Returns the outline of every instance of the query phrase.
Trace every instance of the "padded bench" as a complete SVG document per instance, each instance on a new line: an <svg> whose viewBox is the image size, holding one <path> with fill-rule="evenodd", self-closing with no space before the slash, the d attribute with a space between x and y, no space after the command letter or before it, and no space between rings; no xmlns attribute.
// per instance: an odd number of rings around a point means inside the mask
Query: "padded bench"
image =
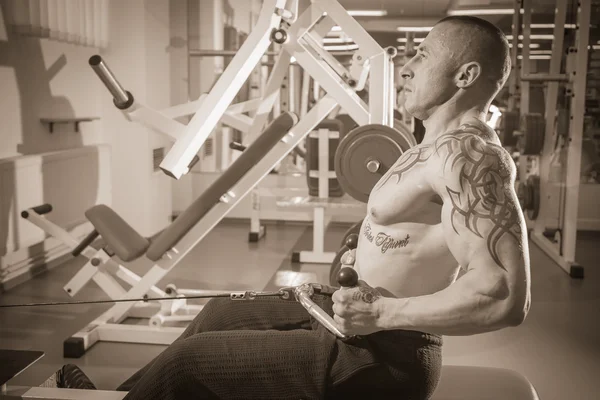
<svg viewBox="0 0 600 400"><path fill-rule="evenodd" d="M435 392L430 400L540 400L535 388L524 376L512 370L500 368L489 367L444 365L442 369L441 379Z"/></svg>
<svg viewBox="0 0 600 400"><path fill-rule="evenodd" d="M525 377L514 371L501 368L445 365L442 369L441 379L435 392L430 400L540 400L535 389ZM5 398L18 399L49 398L65 399L112 400L122 399L126 393L113 391L90 391L36 387L30 388L19 387L8 389L3 385L41 358L45 353L38 351L6 350L0 350L0 384L2 388L0 395L0 400Z"/></svg>
<svg viewBox="0 0 600 400"><path fill-rule="evenodd" d="M45 353L41 351L19 350L0 349L0 385L1 389L0 393L4 393L6 389L6 383L18 375L30 366L43 357Z"/></svg>

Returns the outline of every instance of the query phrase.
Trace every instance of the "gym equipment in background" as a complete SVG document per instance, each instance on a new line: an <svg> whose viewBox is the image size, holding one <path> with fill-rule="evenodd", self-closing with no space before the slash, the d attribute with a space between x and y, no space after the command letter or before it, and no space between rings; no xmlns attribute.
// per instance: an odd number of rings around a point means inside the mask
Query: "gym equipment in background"
<svg viewBox="0 0 600 400"><path fill-rule="evenodd" d="M556 263L573 278L584 278L584 268L576 262L575 254L577 229L600 230L600 217L595 199L600 195L600 186L596 184L581 184L582 150L586 109L586 93L589 47L591 0L580 1L575 15L577 28L570 42L565 33L565 24L568 12L567 2L556 1L552 51L549 72L532 74L530 70L529 50L532 0L523 0L523 14L515 12L513 16L513 37L523 34L523 44L520 74L511 74L510 86L509 110L516 113L516 101L519 100L520 128L512 134L517 137L518 156L518 194L525 213L531 239ZM537 82L545 85L545 115L530 112L530 82ZM517 66L517 47L513 46L511 54L513 65ZM582 211L586 214L586 218L580 218ZM515 10L520 9L521 5L515 4ZM580 196L585 196L585 200L580 203Z"/></svg>
<svg viewBox="0 0 600 400"><path fill-rule="evenodd" d="M293 150L297 142L293 140L286 142L282 139L292 136L289 131L300 125L296 116L290 113L283 113L267 127L263 133L242 153L228 169L169 226L151 241L142 236L107 205L97 205L86 211L86 216L95 229L80 243L59 227L44 218L42 214L51 211L51 206L43 206L24 210L21 216L71 247L74 256L82 254L89 260L63 288L72 297L92 279L114 300L140 298L150 293L150 297L166 297L167 293L155 287L181 259L220 222L233 207L270 171L280 158L280 153ZM184 298L162 302L158 305L141 302L125 302L116 304L81 330L65 340L63 352L65 357L78 358L97 341L112 341L134 343L169 344L183 332L183 328L165 326L170 322L191 321L203 306L187 305ZM142 278L120 265L113 257L129 263L144 256L154 263ZM126 317L150 318L148 326L121 324ZM178 292L193 295L210 294L216 292L186 289ZM89 246L98 236L103 240L102 248L97 251ZM127 290L118 279L131 287Z"/></svg>

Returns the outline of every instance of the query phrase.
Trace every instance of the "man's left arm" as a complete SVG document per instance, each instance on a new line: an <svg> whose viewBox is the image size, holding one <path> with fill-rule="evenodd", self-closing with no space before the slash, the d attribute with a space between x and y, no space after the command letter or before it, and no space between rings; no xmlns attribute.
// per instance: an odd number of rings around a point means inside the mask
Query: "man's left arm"
<svg viewBox="0 0 600 400"><path fill-rule="evenodd" d="M515 167L508 154L501 147L487 143L475 135L467 134L438 138L436 156L440 172L432 181L433 189L443 198L442 217L442 226L449 249L466 272L462 277L445 289L430 295L402 299L381 298L379 324L382 329L404 329L431 332L443 335L468 335L488 332L506 327L519 325L526 317L530 303L530 281L529 258L525 223L514 189Z"/></svg>

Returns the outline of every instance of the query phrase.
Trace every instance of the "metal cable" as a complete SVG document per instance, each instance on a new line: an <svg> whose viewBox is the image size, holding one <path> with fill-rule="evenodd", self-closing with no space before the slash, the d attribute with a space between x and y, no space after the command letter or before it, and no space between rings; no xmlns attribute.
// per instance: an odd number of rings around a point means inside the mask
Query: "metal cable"
<svg viewBox="0 0 600 400"><path fill-rule="evenodd" d="M41 306L73 305L90 304L96 304L115 303L144 301L142 302L155 301L161 301L185 299L198 299L224 297L232 297L232 294L236 293L251 294L246 298L242 300L250 300L256 297L266 297L283 296L283 292L278 291L276 292L257 292L247 291L245 292L235 292L218 294L172 297L150 298L146 297L142 298L130 299L101 300L87 301L57 302L24 303L22 304L6 304L0 305L0 308L36 307Z"/></svg>

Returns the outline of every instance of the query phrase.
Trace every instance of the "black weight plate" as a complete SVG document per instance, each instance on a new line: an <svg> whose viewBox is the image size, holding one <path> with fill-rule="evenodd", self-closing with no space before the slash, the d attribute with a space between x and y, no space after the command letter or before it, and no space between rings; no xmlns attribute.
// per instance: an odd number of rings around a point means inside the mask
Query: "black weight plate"
<svg viewBox="0 0 600 400"><path fill-rule="evenodd" d="M395 163L402 153L411 147L410 139L398 130L385 125L375 124L370 124L353 129L340 141L335 156L334 164L337 178L344 191L354 198L362 202L367 202L372 189L387 170ZM367 163L371 160L379 161L380 167L377 172L370 172L367 168Z"/></svg>

